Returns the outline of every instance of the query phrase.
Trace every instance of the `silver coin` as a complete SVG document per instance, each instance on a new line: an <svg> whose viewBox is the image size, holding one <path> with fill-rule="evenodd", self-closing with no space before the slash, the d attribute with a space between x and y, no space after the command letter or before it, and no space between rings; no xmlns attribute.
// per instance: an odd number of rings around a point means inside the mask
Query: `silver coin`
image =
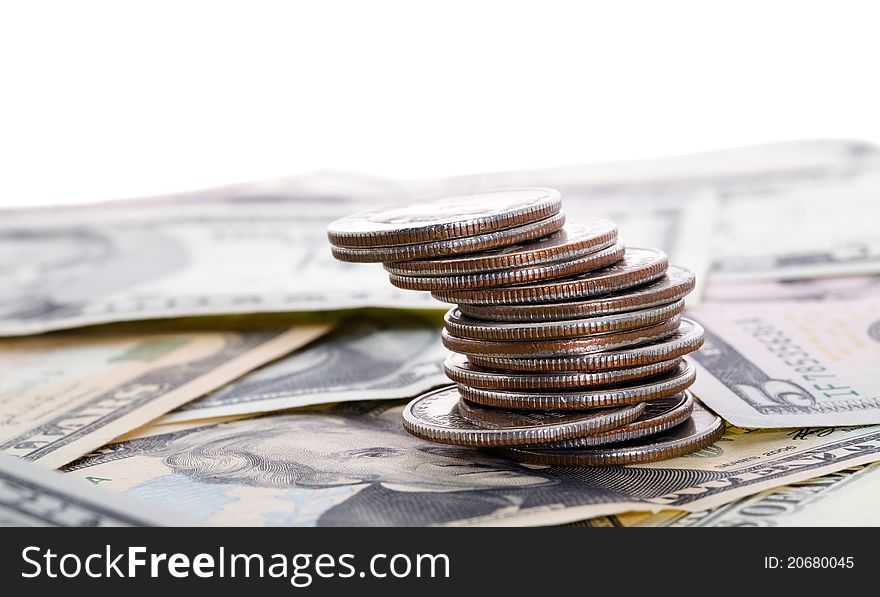
<svg viewBox="0 0 880 597"><path fill-rule="evenodd" d="M572 438L621 426L638 418L644 411L644 404L634 404L611 409L570 413L523 411L506 411L499 409L489 409L462 401L457 388L451 387L432 391L411 401L403 410L403 426L412 434L423 439L441 443L472 446L497 446L541 443Z"/></svg>
<svg viewBox="0 0 880 597"><path fill-rule="evenodd" d="M541 322L583 318L642 309L670 303L682 299L694 289L695 277L692 272L679 266L670 265L664 276L653 282L635 287L622 292L602 295L588 300L538 304L504 305L459 304L459 308L463 315L476 319L503 322Z"/></svg>
<svg viewBox="0 0 880 597"><path fill-rule="evenodd" d="M377 247L424 243L485 234L542 220L559 212L562 198L557 190L538 188L500 190L456 196L434 198L403 205L385 206L345 217L331 223L327 228L328 239L334 246L350 248Z"/></svg>
<svg viewBox="0 0 880 597"><path fill-rule="evenodd" d="M642 328L661 323L681 314L684 308L684 300L679 300L672 303L646 309L588 318L542 322L528 322L514 323L485 321L464 316L459 308L453 308L444 316L445 328L450 335L479 340L504 341L521 341L588 336L618 332Z"/></svg>
<svg viewBox="0 0 880 597"><path fill-rule="evenodd" d="M563 213L556 213L548 218L516 227L478 235L436 241L425 243L384 247L354 248L331 246L331 252L336 259L348 262L382 262L397 261L462 254L519 243L543 237L558 231L564 225L565 217Z"/></svg>
<svg viewBox="0 0 880 597"><path fill-rule="evenodd" d="M692 414L685 422L658 434L608 446L572 449L500 448L499 453L505 456L525 463L562 466L606 466L648 463L673 458L697 451L714 443L724 434L723 420L695 400Z"/></svg>
<svg viewBox="0 0 880 597"><path fill-rule="evenodd" d="M512 269L448 276L403 276L389 273L389 278L392 285L405 289L430 291L439 290L473 289L524 284L545 280L568 277L607 267L621 260L625 253L624 245L618 243L607 248L573 259Z"/></svg>
<svg viewBox="0 0 880 597"><path fill-rule="evenodd" d="M605 220L597 219L568 221L563 229L542 239L483 252L456 257L385 263L384 267L390 273L402 276L452 276L464 274L529 267L579 258L614 245L617 239L617 226Z"/></svg>
<svg viewBox="0 0 880 597"><path fill-rule="evenodd" d="M656 399L645 403L645 411L638 419L621 427L607 431L568 440L536 445L527 447L535 447L561 449L580 448L612 444L629 441L661 433L686 421L692 414L694 406L694 401L690 392L682 392L668 397Z"/></svg>
<svg viewBox="0 0 880 597"><path fill-rule="evenodd" d="M654 325L632 330L597 335L572 338L555 338L547 340L501 341L477 340L452 336L445 328L441 333L441 338L445 347L454 352L472 356L523 358L562 357L616 350L626 347L659 341L675 333L680 323L680 316L676 315L668 320Z"/></svg>
<svg viewBox="0 0 880 597"><path fill-rule="evenodd" d="M678 366L680 359L672 359L667 361L607 371L537 372L525 373L500 371L483 368L473 364L465 356L458 354L451 354L444 363L444 369L447 376L456 383L474 388L509 390L570 389L624 383L657 375L668 371Z"/></svg>
<svg viewBox="0 0 880 597"><path fill-rule="evenodd" d="M572 356L545 358L513 358L509 357L468 355L473 365L496 370L527 372L595 372L613 369L621 369L666 361L682 356L699 349L703 342L704 336L704 329L693 320L682 317L678 329L667 337L655 343L602 352L588 353Z"/></svg>
<svg viewBox="0 0 880 597"><path fill-rule="evenodd" d="M464 385L459 386L460 394L468 400L490 407L509 409L542 410L581 410L595 408L607 408L631 403L651 401L683 392L692 384L695 378L695 367L690 363L682 362L678 367L660 375L622 385L592 389L583 388L575 391L542 391L532 390L527 392L492 389L474 388Z"/></svg>
<svg viewBox="0 0 880 597"><path fill-rule="evenodd" d="M439 301L461 304L500 304L545 303L582 298L607 293L620 291L655 280L663 276L668 266L667 255L658 249L627 247L624 258L613 265L573 277L527 285L469 290L453 290L433 291L431 295Z"/></svg>

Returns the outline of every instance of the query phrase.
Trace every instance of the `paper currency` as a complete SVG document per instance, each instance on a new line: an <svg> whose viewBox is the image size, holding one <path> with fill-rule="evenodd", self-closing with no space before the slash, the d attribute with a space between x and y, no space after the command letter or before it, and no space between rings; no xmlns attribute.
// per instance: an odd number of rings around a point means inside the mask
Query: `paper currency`
<svg viewBox="0 0 880 597"><path fill-rule="evenodd" d="M810 301L828 301L865 298L880 296L880 276L850 276L835 278L804 278L789 280L747 282L743 281L727 281L714 279L706 286L704 297L707 301L714 303L801 300ZM834 309L833 305L829 305L829 309Z"/></svg>
<svg viewBox="0 0 880 597"><path fill-rule="evenodd" d="M400 426L402 404L360 402L201 426L193 426L110 445L69 465L65 470L109 489L159 503L172 503L186 515L213 525L491 525L558 524L626 511L670 508L693 511L711 508L778 486L880 460L880 426L855 428L748 431L732 428L713 446L688 457L639 466L575 468L523 466L475 449L436 445L410 436Z"/></svg>
<svg viewBox="0 0 880 597"><path fill-rule="evenodd" d="M698 282L711 270L713 280L790 279L799 277L880 273L880 240L874 223L880 215L875 198L880 192L880 148L856 141L812 141L769 145L660 160L467 176L413 183L413 192L438 195L468 191L487 186L548 186L559 189L567 199L566 211L579 216L578 209L619 222L622 239L633 245L658 246L697 274Z"/></svg>
<svg viewBox="0 0 880 597"><path fill-rule="evenodd" d="M667 510L656 513L632 513L594 519L585 522L585 526L622 526L727 527L850 526L880 526L880 517L875 506L880 492L880 465L874 464L849 469L796 483L755 495L712 510L690 513Z"/></svg>
<svg viewBox="0 0 880 597"><path fill-rule="evenodd" d="M438 320L407 313L393 317L361 316L350 320L329 334L298 351L243 378L192 402L188 402L156 422L163 423L264 412L332 402L372 399L394 399L409 398L449 382L443 371L443 363L448 353L440 341Z"/></svg>
<svg viewBox="0 0 880 597"><path fill-rule="evenodd" d="M692 356L698 367L694 391L711 407L731 423L742 427L763 428L880 424L880 379L875 373L880 358L880 300L873 298L841 301L786 301L746 303L706 304L689 314L706 328L704 347Z"/></svg>
<svg viewBox="0 0 880 597"><path fill-rule="evenodd" d="M293 328L246 332L231 331L221 332L200 331L133 335L108 333L69 333L23 339L5 339L0 344L0 452L53 467L58 467L164 414L180 405L215 389L319 336L326 331L327 325L302 325Z"/></svg>
<svg viewBox="0 0 880 597"><path fill-rule="evenodd" d="M0 455L0 526L73 527L158 526L193 525L192 521L143 501L126 496L98 490L84 482L43 468L37 465Z"/></svg>
<svg viewBox="0 0 880 597"><path fill-rule="evenodd" d="M356 194L351 197L289 194L275 195L258 185L239 189L224 199L220 191L175 202L165 199L73 208L7 212L0 220L0 335L22 335L107 322L232 313L310 311L374 306L442 309L442 305L425 295L406 292L389 286L380 265L358 267L334 261L326 242L325 227L331 220L364 208Z"/></svg>
<svg viewBox="0 0 880 597"><path fill-rule="evenodd" d="M880 273L880 229L876 226L880 215L880 175L874 173L842 181L835 185L818 185L814 188L796 188L786 191L742 197L722 202L712 246L713 259L711 272L714 279L789 279L807 277Z"/></svg>
<svg viewBox="0 0 880 597"><path fill-rule="evenodd" d="M719 275L736 271L743 274L803 258L834 258L821 266L823 275L845 273L852 264L862 271L875 271L876 259L859 257L839 236L820 235L808 249L793 227L781 232L778 255L750 252L749 221L726 222L725 234L735 240L737 249L712 266L711 244L717 219L749 212L745 207L726 212L731 201L752 198L754 206L772 201L776 193L827 187L835 200L849 193L866 174L880 168L880 151L865 143L843 141L782 144L662 160L486 175L401 183L336 175L248 184L152 199L82 207L7 211L0 220L0 335L22 335L107 322L228 313L308 311L372 306L439 309L443 307L426 295L402 291L382 282L378 266L354 266L333 260L327 247L323 228L331 221L369 206L427 196L498 187L539 185L558 187L567 198L571 216L608 217L621 225L621 238L631 245L659 246L703 280L711 265ZM875 247L867 225L861 224L852 239L861 247ZM788 195L784 209L802 210L796 195ZM782 273L788 277L806 270L785 267ZM853 201L845 199L840 206L853 215ZM870 201L870 187L856 202ZM870 220L862 213L856 213L862 223Z"/></svg>

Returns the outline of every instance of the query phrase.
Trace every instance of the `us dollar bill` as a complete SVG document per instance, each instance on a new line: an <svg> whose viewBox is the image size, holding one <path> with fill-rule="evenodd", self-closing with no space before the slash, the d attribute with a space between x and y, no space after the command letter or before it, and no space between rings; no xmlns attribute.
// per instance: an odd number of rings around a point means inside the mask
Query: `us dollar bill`
<svg viewBox="0 0 880 597"><path fill-rule="evenodd" d="M722 201L717 225L713 238L711 275L717 280L788 279L811 277L880 273L880 236L876 223L880 215L876 198L880 192L880 171L845 180L833 185L820 185L806 189L801 188Z"/></svg>
<svg viewBox="0 0 880 597"><path fill-rule="evenodd" d="M23 335L109 322L232 313L312 311L366 307L444 309L426 293L402 291L388 284L384 270L378 264L348 264L332 259L323 229L331 220L375 205L437 195L512 186L557 186L562 192L569 217L609 217L618 223L625 243L663 248L673 261L694 270L701 285L709 273L785 277L816 273L842 275L852 270L875 271L876 260L853 251L853 246L872 247L865 224L848 233L849 244L832 235L798 236L794 226L776 232L779 238L769 255L743 251L753 244L751 216L739 218L748 209L734 207L741 200L760 206L785 195L774 217L805 211L797 199L801 190L827 189L848 215L853 213L849 189L878 168L880 152L869 144L846 141L781 144L661 160L404 182L367 180L338 175L253 183L172 196L81 207L7 211L0 220L0 335ZM716 221L737 250L712 258ZM829 216L823 211L810 219L810 227ZM812 259L810 269L788 267ZM874 208L854 217L863 223ZM870 188L859 202L870 200ZM690 298L696 305L700 289Z"/></svg>
<svg viewBox="0 0 880 597"><path fill-rule="evenodd" d="M855 276L807 278L784 280L745 282L741 281L734 282L713 279L705 287L704 298L707 302L718 303L744 302L748 303L780 301L830 301L828 309L834 309L833 301L861 299L880 296L880 274L869 276Z"/></svg>
<svg viewBox="0 0 880 597"><path fill-rule="evenodd" d="M96 489L89 484L54 471L9 457L0 455L0 527L108 527L131 526L174 526L195 524L191 520L141 500Z"/></svg>
<svg viewBox="0 0 880 597"><path fill-rule="evenodd" d="M578 526L703 527L777 527L800 526L880 526L880 521L875 504L880 491L880 465L873 464L853 468L803 481L765 492L707 511L692 513L666 510L655 513L629 513L607 517L600 517L583 522Z"/></svg>
<svg viewBox="0 0 880 597"><path fill-rule="evenodd" d="M325 225L338 218L367 208L379 201L395 201L393 191L376 198L346 186L334 193L323 187L264 183L158 199L53 209L9 211L0 218L0 335L23 335L110 322L258 312L322 311L360 307L444 308L426 293L404 291L391 286L380 264L348 264L333 259L326 237Z"/></svg>
<svg viewBox="0 0 880 597"><path fill-rule="evenodd" d="M761 146L650 161L466 176L414 184L419 192L439 195L490 186L552 186L563 192L565 210L574 217L583 214L607 217L620 224L621 236L628 244L654 246L665 250L674 262L687 266L697 274L698 285L708 279L734 281L791 279L803 277L880 273L880 242L875 223L879 214L875 198L880 191L880 148L857 141L809 141ZM694 299L701 295L698 286Z"/></svg>
<svg viewBox="0 0 880 597"><path fill-rule="evenodd" d="M746 430L730 427L718 443L690 456L639 466L573 468L524 466L478 449L433 444L408 435L401 426L402 404L385 401L351 403L202 425L187 425L166 432L149 430L139 437L108 445L70 464L63 470L111 490L174 506L183 514L214 525L342 526L359 525L551 525L624 512L669 509L701 511L786 484L880 460L880 426L786 430Z"/></svg>
<svg viewBox="0 0 880 597"><path fill-rule="evenodd" d="M450 383L443 370L443 362L448 353L440 341L440 318L431 318L408 312L403 312L395 316L361 315L342 324L326 335L293 353L203 397L184 404L158 420L159 424L215 417L224 417L293 408L324 403L371 399L394 399L411 398L433 388Z"/></svg>
<svg viewBox="0 0 880 597"><path fill-rule="evenodd" d="M753 428L859 425L880 423L880 379L876 374L876 363L880 362L880 300L873 298L830 301L809 300L764 302L707 303L689 313L706 328L704 346L691 356L699 368L694 389L708 405L733 424Z"/></svg>
<svg viewBox="0 0 880 597"><path fill-rule="evenodd" d="M318 337L329 328L324 324L303 325L291 328L245 331L189 331L125 334L112 331L70 332L46 336L0 340L0 453L54 467L61 466L158 417L186 402L212 391Z"/></svg>

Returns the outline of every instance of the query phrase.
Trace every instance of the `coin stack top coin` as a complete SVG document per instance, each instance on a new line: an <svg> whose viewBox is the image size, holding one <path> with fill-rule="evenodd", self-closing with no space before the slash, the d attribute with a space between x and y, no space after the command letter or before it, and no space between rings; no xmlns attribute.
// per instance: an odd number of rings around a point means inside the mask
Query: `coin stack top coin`
<svg viewBox="0 0 880 597"><path fill-rule="evenodd" d="M335 221L327 229L334 257L348 262L382 261L392 284L405 289L430 291L436 299L456 304L444 317L443 344L454 353L444 363L447 375L456 385L418 396L404 410L403 425L410 433L433 442L494 448L501 455L530 463L566 466L592 466L650 462L698 450L716 441L723 431L723 421L697 402L688 389L695 379L695 368L683 357L701 346L704 333L697 323L682 317L685 296L694 288L694 275L683 267L670 266L663 250L624 246L614 223L598 219L565 222L560 194L553 189L532 188L498 190L429 200L368 211Z"/></svg>

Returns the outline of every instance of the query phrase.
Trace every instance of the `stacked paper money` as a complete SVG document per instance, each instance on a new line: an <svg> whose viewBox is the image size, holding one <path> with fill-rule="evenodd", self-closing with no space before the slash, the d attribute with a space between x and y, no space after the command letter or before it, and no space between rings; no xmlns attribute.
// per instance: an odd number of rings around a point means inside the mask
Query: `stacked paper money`
<svg viewBox="0 0 880 597"><path fill-rule="evenodd" d="M0 518L5 524L173 524L181 520L220 525L562 524L595 517L589 524L875 524L880 475L871 463L880 460L880 303L880 255L877 238L880 149L862 143L841 141L773 145L658 161L405 182L323 175L104 205L4 212L0 220L0 448L0 484L6 494L42 485L58 507L27 513L27 499L4 501ZM704 328L704 347L690 356L697 376L689 391L726 421L724 436L694 457L604 468L528 467L486 451L437 444L409 435L400 422L408 401L450 383L444 372L443 313L450 308L424 292L412 292L389 285L382 265L337 262L326 246L325 226L343 216L387 204L513 187L556 188L562 194L567 221L612 221L629 247L656 247L695 275L696 285L680 315ZM462 302L462 317L478 319L489 307ZM125 499L99 515L88 503L111 504L114 493ZM536 226L535 240L553 232Z"/></svg>

